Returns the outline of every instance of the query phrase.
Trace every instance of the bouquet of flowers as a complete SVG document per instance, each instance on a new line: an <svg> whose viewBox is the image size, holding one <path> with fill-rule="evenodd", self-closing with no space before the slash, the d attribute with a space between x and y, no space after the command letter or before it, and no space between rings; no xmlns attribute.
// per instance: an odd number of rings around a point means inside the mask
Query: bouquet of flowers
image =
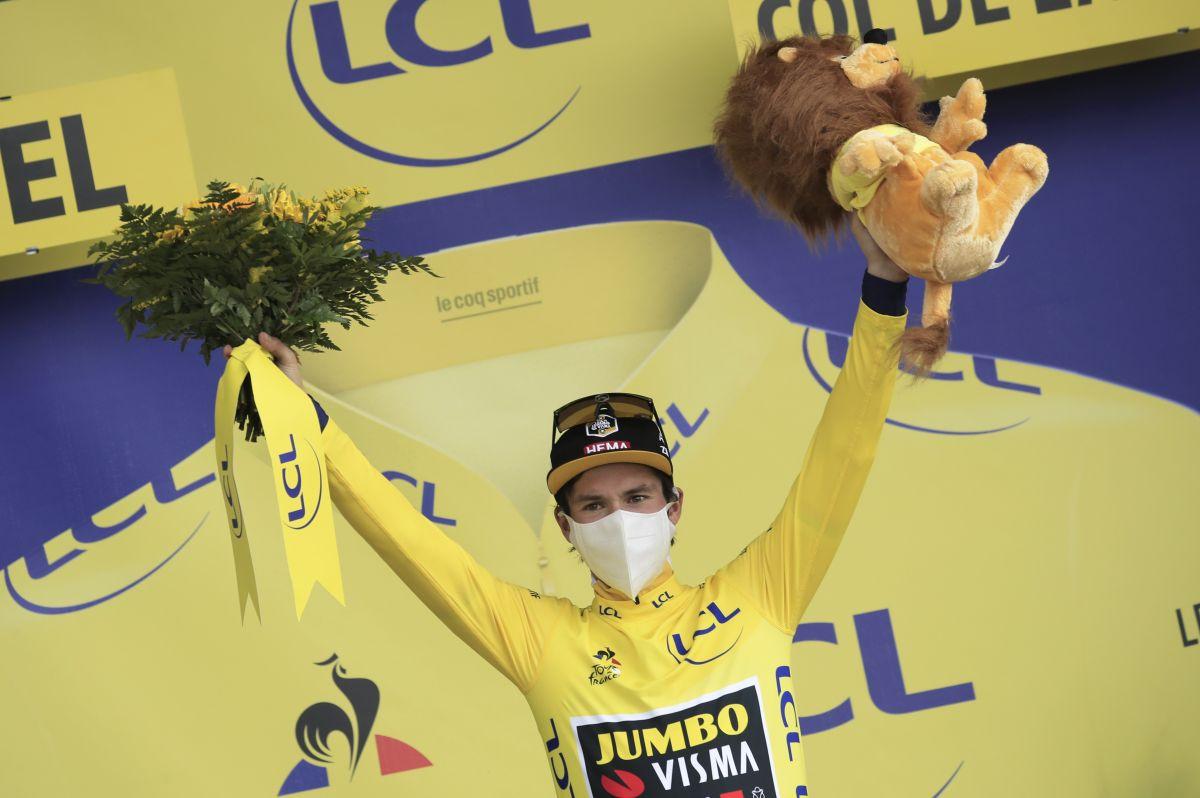
<svg viewBox="0 0 1200 798"><path fill-rule="evenodd" d="M205 363L227 343L235 346L265 330L293 348L311 351L338 349L322 328L333 321L348 329L352 320L366 325L369 301L382 301L378 286L394 268L406 275L422 272L438 278L421 258L363 248L359 235L376 208L368 205L365 187L340 188L319 198L301 198L282 185L271 185L256 177L248 187L221 181L209 182L207 196L178 210L123 203L115 239L94 244L87 253L96 256L97 276L82 282L103 284L127 300L116 312L129 340L138 324L146 328L141 337L180 340L182 352L189 340L199 339ZM251 442L264 433L248 380L243 384L235 419Z"/></svg>

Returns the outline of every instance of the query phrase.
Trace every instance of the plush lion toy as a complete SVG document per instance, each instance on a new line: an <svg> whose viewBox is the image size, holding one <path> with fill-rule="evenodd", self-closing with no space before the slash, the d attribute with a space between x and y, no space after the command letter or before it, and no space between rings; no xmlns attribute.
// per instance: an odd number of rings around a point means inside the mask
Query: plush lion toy
<svg viewBox="0 0 1200 798"><path fill-rule="evenodd" d="M942 97L937 120L931 127L921 113L919 84L904 69L882 30L868 31L860 47L851 36L812 37L798 36L767 42L748 53L729 88L724 109L714 125L716 149L735 178L758 200L798 225L811 243L841 229L848 211L856 211L875 241L905 271L926 281L921 327L908 329L901 340L901 355L908 370L925 377L948 347L951 285L991 269L1018 212L1046 180L1049 163L1039 148L1021 143L1002 150L988 167L966 148L986 135L984 94L979 79L967 79L954 97Z"/></svg>

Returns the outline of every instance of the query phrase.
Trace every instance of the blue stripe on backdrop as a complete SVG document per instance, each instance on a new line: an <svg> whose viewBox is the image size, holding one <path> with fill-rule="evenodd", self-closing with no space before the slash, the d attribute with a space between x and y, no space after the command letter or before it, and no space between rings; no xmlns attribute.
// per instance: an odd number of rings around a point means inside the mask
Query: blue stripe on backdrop
<svg viewBox="0 0 1200 798"><path fill-rule="evenodd" d="M974 148L987 163L1004 146L1023 141L1041 146L1049 155L1051 178L1020 216L1001 256L1010 258L1004 267L955 289L953 349L1048 365L1138 388L1200 410L1200 384L1195 369L1200 330L1189 321L1200 287L1196 238L1186 206L1193 186L1200 185L1200 158L1195 155L1192 132L1200 127L1200 106L1190 100L1200 79L1200 51L988 93L988 137ZM792 320L848 334L854 306L844 299L855 294L861 275L861 259L852 243L817 257L809 253L802 239L784 224L767 219L729 187L708 147L394 208L378 215L372 231L381 247L424 252L501 236L611 220L666 218L693 221L711 228L739 273L758 294ZM920 290L909 292L909 306L920 311ZM1149 120L1159 132L1149 136Z"/></svg>
<svg viewBox="0 0 1200 798"><path fill-rule="evenodd" d="M1200 107L1188 101L1200 79L1200 53L1192 53L989 93L989 137L976 148L986 161L1007 144L1025 140L1043 147L1050 156L1051 179L1020 218L1005 252L1011 258L1003 268L957 290L954 349L1050 365L1134 387L1200 409L1200 384L1195 373L1200 332L1192 319L1200 278L1186 198L1200 179L1200 161L1192 152L1193 131L1200 127ZM215 381L224 362L218 357L206 368L192 345L185 356L176 345L137 339L127 344L113 313L120 302L101 287L78 283L90 267L0 283L0 309L13 384L0 394L0 412L6 423L1 449L6 459L0 510L0 566L10 563L143 483L168 479L170 466L211 439ZM757 293L793 320L848 333L861 277L860 257L851 245L815 258L791 228L765 218L727 183L708 148L698 149L392 208L378 214L370 229L377 247L417 253L503 236L613 220L676 218L710 227L737 269ZM919 309L920 291L912 291L909 305Z"/></svg>

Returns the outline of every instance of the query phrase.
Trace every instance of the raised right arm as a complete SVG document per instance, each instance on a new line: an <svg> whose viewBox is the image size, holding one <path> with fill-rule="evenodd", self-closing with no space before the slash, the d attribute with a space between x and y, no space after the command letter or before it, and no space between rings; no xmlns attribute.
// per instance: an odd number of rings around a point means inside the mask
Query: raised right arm
<svg viewBox="0 0 1200 798"><path fill-rule="evenodd" d="M454 633L525 692L533 686L546 644L557 623L574 610L566 599L544 598L535 592L497 578L407 501L398 489L372 465L344 431L336 424L313 398L322 426L322 436L333 501L344 517L428 608L434 612Z"/></svg>

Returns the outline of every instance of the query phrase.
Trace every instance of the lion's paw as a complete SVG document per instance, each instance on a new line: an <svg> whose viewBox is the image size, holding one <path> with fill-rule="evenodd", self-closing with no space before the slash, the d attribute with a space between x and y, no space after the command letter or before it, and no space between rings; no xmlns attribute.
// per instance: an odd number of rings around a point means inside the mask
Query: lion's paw
<svg viewBox="0 0 1200 798"><path fill-rule="evenodd" d="M959 198L969 194L974 194L978 185L978 173L969 162L953 159L932 169L925 175L922 187L922 193L934 212L941 212Z"/></svg>
<svg viewBox="0 0 1200 798"><path fill-rule="evenodd" d="M1048 159L1044 152L1036 146L1025 144L1013 145L1013 157L1018 166L1030 175L1038 185L1043 184L1048 175Z"/></svg>
<svg viewBox="0 0 1200 798"><path fill-rule="evenodd" d="M944 174L946 175L948 184L951 190L950 195L955 197L970 193L975 193L978 179L978 174L975 169L970 163L960 160L951 160L944 168Z"/></svg>
<svg viewBox="0 0 1200 798"><path fill-rule="evenodd" d="M888 168L896 165L902 160L906 151L899 146L899 142L886 138L881 138L874 141L874 149L882 168ZM910 145L907 151L911 151L911 143Z"/></svg>
<svg viewBox="0 0 1200 798"><path fill-rule="evenodd" d="M856 142L848 148L844 155L839 159L838 167L842 173L847 176L858 174L868 175L876 173L880 170L881 166L879 157L871 141Z"/></svg>
<svg viewBox="0 0 1200 798"><path fill-rule="evenodd" d="M981 81L977 78L972 77L967 79L960 87L954 100L959 112L968 119L979 120L983 117L986 106L986 100Z"/></svg>
<svg viewBox="0 0 1200 798"><path fill-rule="evenodd" d="M915 135L911 132L906 130L891 137L890 141L895 148L900 152L902 156L912 154L915 148L916 142Z"/></svg>
<svg viewBox="0 0 1200 798"><path fill-rule="evenodd" d="M980 140L986 137L987 133L987 127L985 123L979 119L968 119L963 124L962 132L964 136L968 141L973 142Z"/></svg>

